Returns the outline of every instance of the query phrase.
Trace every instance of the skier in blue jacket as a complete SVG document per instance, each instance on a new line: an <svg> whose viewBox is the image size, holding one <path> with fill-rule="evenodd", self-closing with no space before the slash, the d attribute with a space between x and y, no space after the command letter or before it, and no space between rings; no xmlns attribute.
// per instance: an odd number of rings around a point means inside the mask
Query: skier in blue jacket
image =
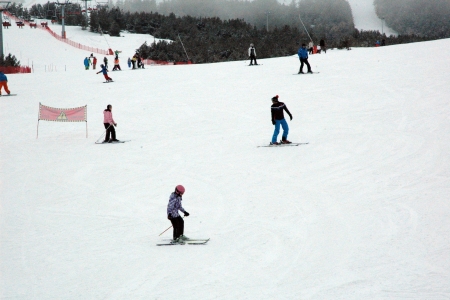
<svg viewBox="0 0 450 300"><path fill-rule="evenodd" d="M182 242L188 239L184 234L184 222L183 218L179 215L179 211L183 212L185 217L189 216L189 213L183 208L181 203L182 199L182 195L185 193L185 188L181 185L177 185L174 192L170 196L168 205L167 210L167 217L171 222L173 226L173 242Z"/></svg>
<svg viewBox="0 0 450 300"><path fill-rule="evenodd" d="M308 51L306 48L306 44L302 44L302 47L298 50L298 54L300 62L301 62L300 69L298 73L299 74L304 74L303 69L304 64L306 64L308 69L308 73L313 73L311 69L311 67L308 61Z"/></svg>

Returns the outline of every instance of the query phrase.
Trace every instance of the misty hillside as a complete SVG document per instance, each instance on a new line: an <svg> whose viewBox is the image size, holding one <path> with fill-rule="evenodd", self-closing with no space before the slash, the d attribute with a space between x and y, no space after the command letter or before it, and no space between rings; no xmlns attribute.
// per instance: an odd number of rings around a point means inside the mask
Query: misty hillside
<svg viewBox="0 0 450 300"><path fill-rule="evenodd" d="M407 1L403 0L374 0L377 14L380 18L384 18L387 24L400 34L410 35L413 34L441 38L445 38L450 37L450 1L446 0L411 0Z"/></svg>

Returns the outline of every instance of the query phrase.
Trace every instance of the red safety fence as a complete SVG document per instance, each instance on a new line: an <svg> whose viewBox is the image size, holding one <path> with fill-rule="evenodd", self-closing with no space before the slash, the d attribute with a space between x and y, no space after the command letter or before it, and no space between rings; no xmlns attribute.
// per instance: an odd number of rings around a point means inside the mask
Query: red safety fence
<svg viewBox="0 0 450 300"><path fill-rule="evenodd" d="M18 67L14 67L10 66L8 67L0 66L0 71L4 73L5 74L23 73L31 73L31 68L29 67L23 67L25 66Z"/></svg>

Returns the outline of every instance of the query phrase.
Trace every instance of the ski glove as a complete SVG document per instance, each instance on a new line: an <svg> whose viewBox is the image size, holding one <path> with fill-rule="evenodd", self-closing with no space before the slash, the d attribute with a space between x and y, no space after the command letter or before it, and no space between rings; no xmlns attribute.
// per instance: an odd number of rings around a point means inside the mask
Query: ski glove
<svg viewBox="0 0 450 300"><path fill-rule="evenodd" d="M188 212L184 212L184 216L187 217L190 215Z"/></svg>
<svg viewBox="0 0 450 300"><path fill-rule="evenodd" d="M274 122L276 121L272 119L272 123L274 126L276 122Z"/></svg>
<svg viewBox="0 0 450 300"><path fill-rule="evenodd" d="M292 114L291 113L290 118L291 122L293 118Z"/></svg>

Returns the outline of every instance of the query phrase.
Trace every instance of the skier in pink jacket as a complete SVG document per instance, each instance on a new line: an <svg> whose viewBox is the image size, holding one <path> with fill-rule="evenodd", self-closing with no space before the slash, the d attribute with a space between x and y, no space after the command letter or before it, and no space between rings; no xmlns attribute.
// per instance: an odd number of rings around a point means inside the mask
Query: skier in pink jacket
<svg viewBox="0 0 450 300"><path fill-rule="evenodd" d="M116 139L116 135L115 128L117 124L114 120L112 114L112 105L108 104L106 109L104 111L104 124L106 131L105 141L104 139L103 143L106 143L118 142L120 141Z"/></svg>

